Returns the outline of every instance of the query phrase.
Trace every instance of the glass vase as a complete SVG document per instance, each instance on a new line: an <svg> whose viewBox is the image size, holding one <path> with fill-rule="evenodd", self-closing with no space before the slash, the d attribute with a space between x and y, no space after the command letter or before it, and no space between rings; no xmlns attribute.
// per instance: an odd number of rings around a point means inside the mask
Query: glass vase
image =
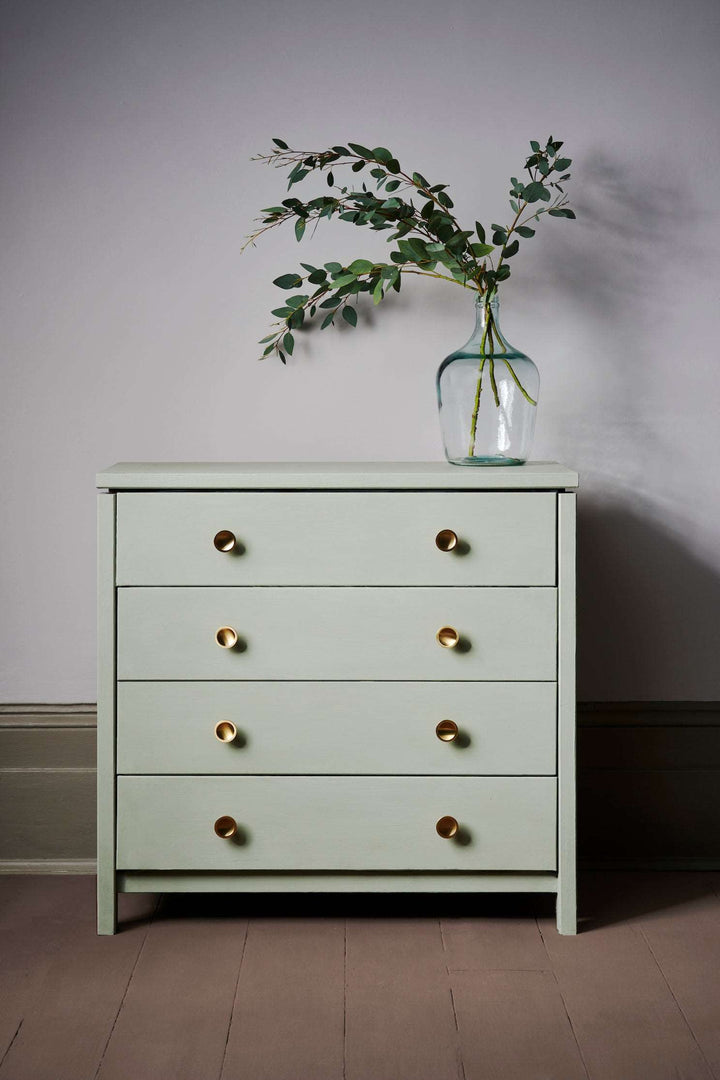
<svg viewBox="0 0 720 1080"><path fill-rule="evenodd" d="M441 429L446 457L450 463L460 465L518 465L528 460L532 447L539 389L539 374L532 360L509 344L499 326L497 294L490 298L478 297L476 301L476 325L470 340L442 362L437 375L437 390Z"/></svg>

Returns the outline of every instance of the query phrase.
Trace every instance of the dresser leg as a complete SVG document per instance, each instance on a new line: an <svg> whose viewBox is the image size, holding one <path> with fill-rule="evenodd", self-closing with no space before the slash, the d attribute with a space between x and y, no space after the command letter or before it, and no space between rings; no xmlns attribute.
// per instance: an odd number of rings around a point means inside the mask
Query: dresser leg
<svg viewBox="0 0 720 1080"><path fill-rule="evenodd" d="M577 935L577 910L575 881L571 879L569 883L560 883L556 905L557 927L558 933L562 935Z"/></svg>
<svg viewBox="0 0 720 1080"><path fill-rule="evenodd" d="M117 927L117 895L115 889L114 874L104 875L99 871L97 881L97 935L115 935Z"/></svg>

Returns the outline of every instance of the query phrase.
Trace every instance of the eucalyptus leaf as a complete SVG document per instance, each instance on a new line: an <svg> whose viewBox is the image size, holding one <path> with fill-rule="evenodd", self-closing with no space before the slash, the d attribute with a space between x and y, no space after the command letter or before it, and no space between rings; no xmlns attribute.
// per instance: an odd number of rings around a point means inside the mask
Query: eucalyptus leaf
<svg viewBox="0 0 720 1080"><path fill-rule="evenodd" d="M306 227L306 221L302 218L298 218L295 225L295 235L298 242L301 241Z"/></svg>
<svg viewBox="0 0 720 1080"><path fill-rule="evenodd" d="M286 352L290 355L292 355L294 347L294 336L289 332L284 335L283 340L283 346Z"/></svg>
<svg viewBox="0 0 720 1080"><path fill-rule="evenodd" d="M342 312L343 319L353 327L357 326L357 313L354 307L346 305L343 309Z"/></svg>
<svg viewBox="0 0 720 1080"><path fill-rule="evenodd" d="M282 289L287 290L296 288L302 284L302 278L296 274L285 274L273 280L273 284Z"/></svg>
<svg viewBox="0 0 720 1080"><path fill-rule="evenodd" d="M368 260L358 259L353 261L348 268L349 273L357 276L357 275L369 273L373 268L373 263Z"/></svg>
<svg viewBox="0 0 720 1080"><path fill-rule="evenodd" d="M540 200L546 192L542 183L538 181L533 181L525 187L524 198L529 203L533 203Z"/></svg>
<svg viewBox="0 0 720 1080"><path fill-rule="evenodd" d="M282 140L278 138L273 138L272 140L280 149L284 150L288 150L288 144Z"/></svg>

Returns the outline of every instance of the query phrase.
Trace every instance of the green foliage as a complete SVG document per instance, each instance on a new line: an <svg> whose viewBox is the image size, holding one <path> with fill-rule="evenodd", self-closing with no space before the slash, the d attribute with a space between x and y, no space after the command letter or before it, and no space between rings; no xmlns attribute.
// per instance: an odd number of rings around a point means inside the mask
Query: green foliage
<svg viewBox="0 0 720 1080"><path fill-rule="evenodd" d="M294 151L283 139L273 138L274 150L255 159L287 171L288 191L315 172L325 173L326 193L303 201L291 194L277 205L262 209L261 226L248 238L245 246L252 244L267 230L292 221L297 241L301 241L309 224L332 218L387 235L389 263L358 258L347 266L331 261L320 267L301 262L306 276L291 272L278 276L273 283L286 292L306 286L306 291L288 297L283 306L272 310L278 321L273 332L263 339L263 357L275 352L284 364L294 351L296 331L319 315L321 330L333 324L339 310L346 324L355 327L359 319L354 299L367 292L376 306L384 300L390 288L400 293L403 275L412 274L444 280L471 290L488 299L511 274L507 261L519 253L520 241L532 238L536 230L528 225L545 214L557 218L575 219L561 184L568 180L571 159L557 156L563 143L550 137L544 145L535 140L530 141L531 154L525 161L526 181L511 176L509 205L513 216L509 224L491 224L492 244L487 242L486 228L478 221L472 231L463 230L454 216L454 204L444 183L431 184L421 172L405 172L391 150L381 146L370 149L360 144L337 145L321 151ZM341 169L350 166L348 186L338 186L336 177ZM353 177L367 169L363 177Z"/></svg>

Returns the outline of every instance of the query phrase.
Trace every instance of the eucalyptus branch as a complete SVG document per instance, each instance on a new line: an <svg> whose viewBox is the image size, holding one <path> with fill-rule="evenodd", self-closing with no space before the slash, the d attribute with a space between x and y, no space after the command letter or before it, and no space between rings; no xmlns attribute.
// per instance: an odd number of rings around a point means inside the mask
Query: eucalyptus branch
<svg viewBox="0 0 720 1080"><path fill-rule="evenodd" d="M338 310L349 325L357 325L357 312L349 300L366 291L377 305L391 287L399 292L403 274L411 274L444 280L478 293L486 302L490 357L485 354L487 332L483 338L471 443L475 432L486 357L493 393L498 404L494 374L494 325L489 304L500 283L511 276L508 261L518 252L520 241L535 235L527 222L539 220L542 214L573 218L560 184L569 178L570 159L559 158L561 143L549 138L544 147L532 140L532 154L526 160L527 184L511 177L510 205L514 215L508 226L492 225L492 243L487 242L485 228L477 221L474 232L463 230L452 211L454 205L445 184L431 184L421 173L405 171L388 148L370 149L354 142L318 150L296 150L280 139L274 139L274 149L251 159L288 172L288 190L314 173L325 174L330 192L304 201L292 195L263 211L259 227L245 239L243 251L268 231L293 220L296 240L302 240L308 223L334 218L377 231L392 232L386 239L394 245L388 264L358 258L348 266L327 262L323 267L301 264L308 274L285 273L273 281L280 289L295 290L307 284L319 286L313 294L296 293L272 313L278 317L277 328L260 343L266 345L263 356L276 351L283 363L294 350L294 333L322 312L321 330L334 323ZM367 170L376 190L371 190L363 179L360 191L336 183L335 173L348 167L356 175ZM413 195L422 200L423 206L416 206Z"/></svg>

